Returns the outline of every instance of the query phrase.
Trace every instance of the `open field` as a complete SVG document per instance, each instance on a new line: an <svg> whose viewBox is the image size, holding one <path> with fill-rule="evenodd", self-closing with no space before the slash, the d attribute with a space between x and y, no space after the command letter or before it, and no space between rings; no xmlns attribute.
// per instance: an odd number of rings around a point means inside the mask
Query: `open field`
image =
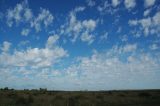
<svg viewBox="0 0 160 106"><path fill-rule="evenodd" d="M1 89L0 92L0 106L160 106L160 90L131 90L113 91L48 91L44 89L38 90L15 90Z"/></svg>

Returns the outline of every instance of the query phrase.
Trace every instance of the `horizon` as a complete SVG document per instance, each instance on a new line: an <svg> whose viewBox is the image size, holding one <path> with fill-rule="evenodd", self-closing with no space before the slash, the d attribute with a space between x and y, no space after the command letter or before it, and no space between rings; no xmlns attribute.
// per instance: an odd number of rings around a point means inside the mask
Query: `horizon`
<svg viewBox="0 0 160 106"><path fill-rule="evenodd" d="M122 90L131 89L135 90L152 89L160 89L160 8L160 0L72 0L65 2L62 0L40 0L36 1L28 0L0 0L0 81L0 88L6 87L16 89L32 89L47 88L47 90L53 90L78 91L85 90L89 91L110 90Z"/></svg>
<svg viewBox="0 0 160 106"><path fill-rule="evenodd" d="M0 88L0 90L3 90L1 91L5 90L9 90L22 91L33 91L31 90L35 91L33 90L40 91L48 91L63 92L102 92L105 91L103 92L116 91L153 91L160 90L160 89L118 89L104 90L88 90L86 89L82 90L84 89L80 90L64 90L54 89L40 88L26 89L17 89L5 87L4 88Z"/></svg>

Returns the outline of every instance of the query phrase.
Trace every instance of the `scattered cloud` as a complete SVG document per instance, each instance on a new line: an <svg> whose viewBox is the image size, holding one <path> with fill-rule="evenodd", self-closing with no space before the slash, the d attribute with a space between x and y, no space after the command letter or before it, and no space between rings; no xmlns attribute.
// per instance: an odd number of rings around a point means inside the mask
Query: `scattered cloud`
<svg viewBox="0 0 160 106"><path fill-rule="evenodd" d="M81 90L85 89L94 90L119 89L150 88L156 88L160 86L158 84L160 80L159 78L160 62L159 42L160 32L160 14L157 0L144 0L142 4L137 4L140 2L136 0L103 0L99 1L91 0L86 0L84 6L77 1L77 5L67 5L63 8L54 10L57 7L42 8L41 2L35 3L32 1L32 5L29 5L29 1L25 0L8 9L2 7L2 12L0 12L0 20L2 24L0 27L1 32L0 57L0 86L6 86L18 88L32 88L45 87L50 89L67 90ZM55 10L55 16L51 13ZM38 34L43 36L33 36ZM24 35L19 37L18 34ZM9 2L6 6L10 6ZM141 7L141 11L137 10ZM76 48L80 46L80 50ZM36 4L37 7L32 7ZM83 51L80 51L82 47Z"/></svg>
<svg viewBox="0 0 160 106"><path fill-rule="evenodd" d="M115 50L111 49L112 50L108 50L104 53L94 53L89 57L82 57L77 60L79 60L79 64L70 66L67 70L67 74L68 74L71 76L80 76L77 82L80 86L84 86L88 88L89 85L91 87L89 88L93 90L98 89L100 85L101 86L100 88L103 89L111 89L109 88L111 87L115 87L118 89L127 88L129 88L129 86L125 84L127 83L131 83L133 84L135 80L139 80L140 81L135 83L141 83L141 81L143 82L152 83L151 79L152 80L157 80L153 77L155 76L154 72L158 71L160 67L159 68L159 63L157 63L158 59L153 58L146 54L140 54L139 58L136 57L131 55L127 57L126 56L127 60L126 62L123 62L115 52L119 52L119 49ZM122 86L119 88L119 85L116 84L124 85L122 88ZM119 82L115 84L110 82L116 82L118 81ZM103 88L101 85L111 85L109 86L103 86ZM130 51L132 49L126 49ZM144 78L146 79L144 82ZM96 83L97 88L95 86ZM145 86L149 85L147 84L148 85L143 85ZM144 71L145 69L145 73Z"/></svg>
<svg viewBox="0 0 160 106"><path fill-rule="evenodd" d="M30 30L28 29L22 29L21 34L21 35L26 36L29 34Z"/></svg>
<svg viewBox="0 0 160 106"><path fill-rule="evenodd" d="M26 0L24 1L23 2L18 4L12 9L8 9L6 15L7 21L6 21L8 26L11 27L12 27L12 26L14 23L19 24L20 22L29 21L32 17L32 13L30 9L28 7L28 1Z"/></svg>
<svg viewBox="0 0 160 106"><path fill-rule="evenodd" d="M132 52L136 50L137 48L137 44L129 44L125 46L124 45L123 51L126 52Z"/></svg>
<svg viewBox="0 0 160 106"><path fill-rule="evenodd" d="M152 44L151 46L150 44L150 49L153 50L157 50L159 48L157 44Z"/></svg>
<svg viewBox="0 0 160 106"><path fill-rule="evenodd" d="M115 7L119 5L120 4L120 0L112 0L112 6Z"/></svg>
<svg viewBox="0 0 160 106"><path fill-rule="evenodd" d="M146 11L145 9L143 16L145 16L145 17L149 15L151 11L151 9L147 9Z"/></svg>
<svg viewBox="0 0 160 106"><path fill-rule="evenodd" d="M108 32L105 32L104 34L100 36L100 41L107 40L108 36Z"/></svg>
<svg viewBox="0 0 160 106"><path fill-rule="evenodd" d="M122 42L127 42L128 40L128 36L126 34L120 37L120 38Z"/></svg>
<svg viewBox="0 0 160 106"><path fill-rule="evenodd" d="M71 36L71 41L74 42L79 38L82 40L80 41L88 42L88 44L90 44L94 41L93 37L94 39L94 35L92 33L95 29L97 25L97 21L92 19L84 20L78 20L76 16L77 12L85 11L83 10L86 8L82 7L78 7L76 8L72 11L70 12L69 17L69 24L68 22L65 26L65 28L61 29L61 32L63 32L69 36L70 38Z"/></svg>
<svg viewBox="0 0 160 106"><path fill-rule="evenodd" d="M86 0L88 6L92 7L95 6L96 2L93 0Z"/></svg>
<svg viewBox="0 0 160 106"><path fill-rule="evenodd" d="M87 42L89 43L87 44L91 44L94 40L93 35L89 35L87 31L83 33L82 32L81 39L82 41Z"/></svg>
<svg viewBox="0 0 160 106"><path fill-rule="evenodd" d="M24 46L25 46L31 42L28 40L22 40L24 41L20 41L18 45L19 47Z"/></svg>
<svg viewBox="0 0 160 106"><path fill-rule="evenodd" d="M49 36L48 41L47 39L46 47L49 48L54 48L54 47L57 42L59 38L59 36L57 35L52 35L54 36Z"/></svg>
<svg viewBox="0 0 160 106"><path fill-rule="evenodd" d="M28 48L25 50L21 51L15 50L12 54L8 53L3 53L3 51L0 55L0 60L6 60L6 62L1 61L0 64L5 67L27 67L36 68L45 67L49 67L56 63L62 58L68 56L67 51L63 49L63 48L56 45L55 43L58 39L56 34L55 36L50 36L47 41L46 43L46 47L44 48ZM1 49L5 52L7 52L9 49L11 44L10 43L5 41L3 44L3 47Z"/></svg>
<svg viewBox="0 0 160 106"><path fill-rule="evenodd" d="M159 27L160 29L159 25L160 27L160 12L157 12L153 17L149 17L137 20L129 20L128 24L129 22L129 25L134 26L136 26L140 24L142 29L143 29L143 32L145 36L148 36L149 34L153 35L151 34L157 34L157 36L160 30Z"/></svg>
<svg viewBox="0 0 160 106"><path fill-rule="evenodd" d="M81 12L85 10L86 8L82 6L78 6L80 7L76 7L73 11L73 13Z"/></svg>
<svg viewBox="0 0 160 106"><path fill-rule="evenodd" d="M8 52L10 48L11 44L10 42L6 41L4 41L2 47L0 49L4 52Z"/></svg>
<svg viewBox="0 0 160 106"><path fill-rule="evenodd" d="M153 6L155 4L156 0L144 0L144 6L147 7Z"/></svg>
<svg viewBox="0 0 160 106"><path fill-rule="evenodd" d="M13 27L12 26L15 22L17 26L21 23L22 23L26 26L31 26L31 28L35 28L36 32L37 32L41 31L41 27L44 26L46 28L53 23L54 17L50 12L50 11L46 9L40 8L40 12L37 17L34 15L32 11L29 7L28 1L26 0L24 1L23 2L18 4L12 9L8 9L6 15L7 20L6 22L9 27ZM26 32L24 31L28 32L27 30L23 30L22 32ZM26 36L28 35L26 34L22 34Z"/></svg>
<svg viewBox="0 0 160 106"><path fill-rule="evenodd" d="M95 21L91 19L87 20L84 20L82 23L83 26L88 30L94 31L93 30L95 29L96 25L96 21Z"/></svg>
<svg viewBox="0 0 160 106"><path fill-rule="evenodd" d="M41 31L41 25L45 25L43 26L47 27L52 24L54 18L52 14L51 14L49 10L45 9L42 9L41 7L40 12L36 18L31 22L31 27L34 27L37 32Z"/></svg>
<svg viewBox="0 0 160 106"><path fill-rule="evenodd" d="M33 17L33 15L31 9L27 8L25 8L25 11L24 16L26 21L28 21L32 19Z"/></svg>
<svg viewBox="0 0 160 106"><path fill-rule="evenodd" d="M125 6L127 9L131 9L135 7L136 5L136 1L134 0L125 0L124 2Z"/></svg>
<svg viewBox="0 0 160 106"><path fill-rule="evenodd" d="M115 13L120 9L118 8L116 8L119 4L120 3L119 0L114 0L112 1L114 2L110 3L107 1L106 1L102 3L98 6L97 5L97 9L100 13L101 14L106 15L104 14L109 14L113 15Z"/></svg>

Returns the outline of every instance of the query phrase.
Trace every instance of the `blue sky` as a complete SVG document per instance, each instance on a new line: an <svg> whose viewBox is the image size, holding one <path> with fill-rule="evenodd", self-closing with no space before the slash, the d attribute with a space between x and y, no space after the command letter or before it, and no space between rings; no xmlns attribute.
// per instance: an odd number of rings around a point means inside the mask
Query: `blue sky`
<svg viewBox="0 0 160 106"><path fill-rule="evenodd" d="M0 87L5 87L7 86L11 88L22 89L26 88L30 89L35 88L43 88L61 90L104 90L127 89L156 89L160 88L160 7L160 0L71 0L64 2L64 0L1 0L0 3L0 77Z"/></svg>

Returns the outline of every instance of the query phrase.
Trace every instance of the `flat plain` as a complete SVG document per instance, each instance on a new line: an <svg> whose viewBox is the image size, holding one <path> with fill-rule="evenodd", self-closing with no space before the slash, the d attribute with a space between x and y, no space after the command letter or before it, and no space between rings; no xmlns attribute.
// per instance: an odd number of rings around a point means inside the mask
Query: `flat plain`
<svg viewBox="0 0 160 106"><path fill-rule="evenodd" d="M37 89L31 90L21 90L5 89L1 89L0 92L0 106L160 106L160 90L123 90L103 91L48 91L45 89L35 90Z"/></svg>

